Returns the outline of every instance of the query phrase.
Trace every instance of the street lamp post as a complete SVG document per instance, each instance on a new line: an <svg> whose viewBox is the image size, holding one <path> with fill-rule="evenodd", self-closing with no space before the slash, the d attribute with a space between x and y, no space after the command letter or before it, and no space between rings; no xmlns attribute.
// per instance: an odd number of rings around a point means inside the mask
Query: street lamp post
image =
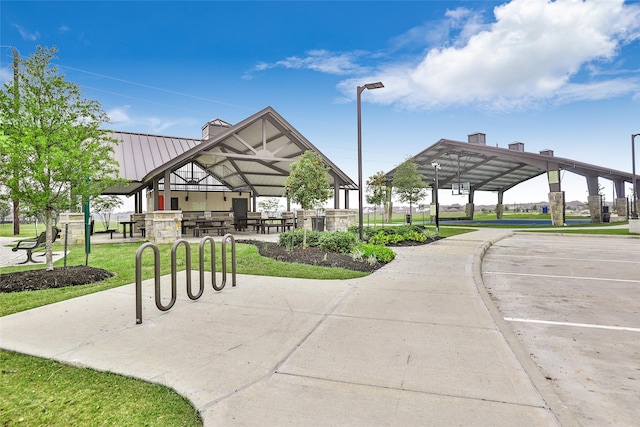
<svg viewBox="0 0 640 427"><path fill-rule="evenodd" d="M362 162L362 137L361 114L361 93L366 89L371 90L385 87L382 82L376 82L357 87L357 126L358 148L358 176L359 210L359 239L363 241L363 195Z"/></svg>
<svg viewBox="0 0 640 427"><path fill-rule="evenodd" d="M436 232L439 236L439 211L438 192L439 186L438 175L438 171L440 168L440 164L433 162L431 165L434 167L435 175L434 201L435 207L435 214Z"/></svg>
<svg viewBox="0 0 640 427"><path fill-rule="evenodd" d="M635 138L640 135L640 134L632 134L631 138L632 160L632 184L633 188L632 193L633 191L632 198L632 207L633 211L632 214L632 218L638 219L637 202L638 194L636 186L636 180L635 157Z"/></svg>

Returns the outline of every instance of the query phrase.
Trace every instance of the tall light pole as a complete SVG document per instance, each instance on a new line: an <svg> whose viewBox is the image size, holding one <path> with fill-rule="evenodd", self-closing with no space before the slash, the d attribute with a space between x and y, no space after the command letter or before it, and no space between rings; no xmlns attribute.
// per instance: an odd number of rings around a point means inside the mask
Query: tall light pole
<svg viewBox="0 0 640 427"><path fill-rule="evenodd" d="M432 167L434 167L435 175L434 201L435 207L435 214L436 232L439 236L439 211L438 192L439 186L438 175L438 171L440 168L440 164L435 162L431 163Z"/></svg>
<svg viewBox="0 0 640 427"><path fill-rule="evenodd" d="M631 138L632 158L632 184L633 188L632 201L632 207L633 211L632 214L632 218L638 219L637 202L638 195L636 185L636 180L635 157L635 138L640 135L640 134L632 134Z"/></svg>
<svg viewBox="0 0 640 427"><path fill-rule="evenodd" d="M382 82L376 82L357 87L357 126L358 148L358 176L359 210L359 239L363 241L363 190L362 167L362 136L361 113L361 93L366 89L371 90L385 87Z"/></svg>

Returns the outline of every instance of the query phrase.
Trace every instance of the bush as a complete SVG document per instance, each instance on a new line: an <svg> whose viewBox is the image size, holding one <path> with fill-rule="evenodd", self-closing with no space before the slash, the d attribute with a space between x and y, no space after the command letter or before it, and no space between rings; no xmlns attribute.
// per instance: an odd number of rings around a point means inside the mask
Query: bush
<svg viewBox="0 0 640 427"><path fill-rule="evenodd" d="M280 246L284 246L288 248L298 247L302 247L304 235L304 229L295 229L297 230L280 233L278 243ZM307 230L306 233L307 234L306 238L307 246L311 247L315 247L319 245L320 232L309 230Z"/></svg>
<svg viewBox="0 0 640 427"><path fill-rule="evenodd" d="M363 254L363 257L368 259L373 255L379 262L386 263L392 261L395 257L395 253L389 248L382 245L379 245L367 243L362 243L357 246L357 250Z"/></svg>
<svg viewBox="0 0 640 427"><path fill-rule="evenodd" d="M320 234L319 239L319 245L320 249L327 251L343 253L349 254L357 243L357 239L355 235L349 232L339 231L332 232L325 232Z"/></svg>

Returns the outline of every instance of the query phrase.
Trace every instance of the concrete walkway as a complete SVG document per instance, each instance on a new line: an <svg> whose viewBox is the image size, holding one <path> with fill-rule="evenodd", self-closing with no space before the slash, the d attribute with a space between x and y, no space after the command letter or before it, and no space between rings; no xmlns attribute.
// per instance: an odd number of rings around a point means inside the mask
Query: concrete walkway
<svg viewBox="0 0 640 427"><path fill-rule="evenodd" d="M511 234L509 230L485 229L420 247L398 248L396 261L365 278L340 281L308 280L239 275L237 287L215 292L209 285L198 301L188 300L183 283L178 290L178 302L169 312L159 312L154 305L152 280L144 282L143 324L135 324L135 285L129 285L0 318L0 344L2 348L136 377L170 386L190 400L202 414L205 425L259 425L263 426L304 425L403 425L407 426L446 425L541 426L574 424L552 392L522 367L519 351L513 351L491 313L495 310L481 285L480 260L487 243ZM162 289L168 289L169 280L165 276ZM197 288L197 271L193 277Z"/></svg>

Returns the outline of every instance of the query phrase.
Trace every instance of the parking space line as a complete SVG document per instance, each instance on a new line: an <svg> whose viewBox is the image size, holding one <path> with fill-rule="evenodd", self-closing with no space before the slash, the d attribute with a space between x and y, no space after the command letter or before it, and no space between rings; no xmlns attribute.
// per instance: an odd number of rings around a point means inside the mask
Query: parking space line
<svg viewBox="0 0 640 427"><path fill-rule="evenodd" d="M536 274L524 273L498 272L490 271L482 271L483 274L503 275L522 276L533 277L556 278L564 279L587 280L594 280L615 282L636 283L640 283L640 280L621 279L617 279L597 277L568 276Z"/></svg>
<svg viewBox="0 0 640 427"><path fill-rule="evenodd" d="M549 259L561 261L583 261L586 259L584 258L556 257L550 256L521 255L519 254L500 254L498 260L502 258L523 258L540 260ZM618 263L633 264L640 264L640 261L636 261L613 259L591 259L590 262ZM489 257L487 257L488 262L493 260Z"/></svg>
<svg viewBox="0 0 640 427"><path fill-rule="evenodd" d="M528 319L516 318L504 317L504 320L514 322L531 323L552 325L559 326L568 326L588 328L602 329L623 331L640 332L640 328L625 327L617 326L609 326L603 325L589 324L566 322L548 321L542 320Z"/></svg>

